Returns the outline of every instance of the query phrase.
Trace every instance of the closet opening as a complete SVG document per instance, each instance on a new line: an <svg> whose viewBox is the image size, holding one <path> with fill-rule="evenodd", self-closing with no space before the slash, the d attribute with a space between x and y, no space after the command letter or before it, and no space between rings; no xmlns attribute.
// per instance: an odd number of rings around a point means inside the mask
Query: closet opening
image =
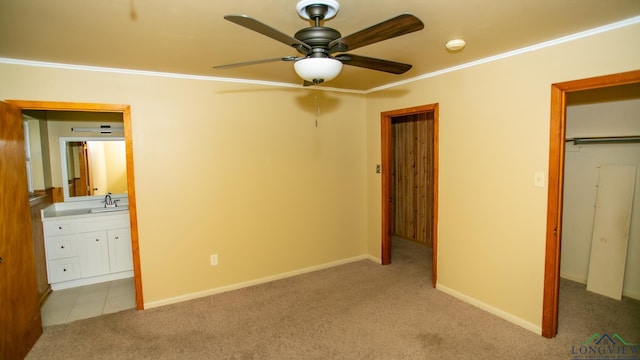
<svg viewBox="0 0 640 360"><path fill-rule="evenodd" d="M559 297L561 265L561 239L563 235L563 201L569 199L564 199L565 173L566 160L565 155L568 147L573 145L573 141L606 141L612 141L613 134L605 134L608 136L579 136L575 134L568 133L567 124L567 111L568 97L582 91L625 85L640 84L640 71L628 72L554 84L551 87L550 147L549 152L548 203L547 218L545 261L542 330L542 336L549 338L555 337L558 331L558 319ZM606 118L600 118L601 124L606 124ZM586 138L600 138L598 139L584 139ZM625 138L630 134L624 134ZM569 143L567 137L571 138Z"/></svg>

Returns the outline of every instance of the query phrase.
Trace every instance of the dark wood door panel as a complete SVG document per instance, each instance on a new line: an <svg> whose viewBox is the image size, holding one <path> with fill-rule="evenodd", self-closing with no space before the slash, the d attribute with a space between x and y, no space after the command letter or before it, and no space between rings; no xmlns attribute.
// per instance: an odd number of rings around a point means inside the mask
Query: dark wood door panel
<svg viewBox="0 0 640 360"><path fill-rule="evenodd" d="M0 359L20 359L25 357L42 332L36 277L32 234L31 213L27 183L24 135L21 110L15 106L0 101L0 235Z"/></svg>

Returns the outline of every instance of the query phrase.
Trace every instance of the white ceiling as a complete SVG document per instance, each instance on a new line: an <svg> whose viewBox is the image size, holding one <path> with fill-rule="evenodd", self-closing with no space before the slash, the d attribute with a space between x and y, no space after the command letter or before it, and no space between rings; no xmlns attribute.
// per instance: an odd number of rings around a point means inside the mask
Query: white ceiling
<svg viewBox="0 0 640 360"><path fill-rule="evenodd" d="M237 78L301 84L290 62L279 62L226 69L211 69L216 65L279 57L298 54L293 48L223 19L225 14L246 14L292 37L297 30L312 25L299 17L295 9L297 0L67 0L0 0L0 57L6 58L207 76ZM338 15L323 24L338 30L345 36L403 13L413 14L424 22L425 28L420 31L357 49L352 53L412 64L413 68L403 75L394 75L345 65L340 76L322 86L347 89L366 90L555 39L640 16L640 0L341 0ZM448 53L443 44L454 38L465 38L468 47L457 53Z"/></svg>

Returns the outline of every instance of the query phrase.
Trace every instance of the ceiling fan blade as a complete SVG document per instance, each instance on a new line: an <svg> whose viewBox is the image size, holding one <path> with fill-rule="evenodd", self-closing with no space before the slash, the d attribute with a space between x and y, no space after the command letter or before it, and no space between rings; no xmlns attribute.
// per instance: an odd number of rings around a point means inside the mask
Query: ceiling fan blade
<svg viewBox="0 0 640 360"><path fill-rule="evenodd" d="M297 49L302 53L307 54L311 52L311 47L305 43L295 38L281 32L257 20L245 15L226 15L223 17L227 20L249 29L252 30Z"/></svg>
<svg viewBox="0 0 640 360"><path fill-rule="evenodd" d="M423 29L424 25L421 20L414 16L409 14L402 14L347 36L334 40L329 43L329 47L331 53L336 52L344 52L385 40L406 34Z"/></svg>
<svg viewBox="0 0 640 360"><path fill-rule="evenodd" d="M412 68L412 65L380 59L349 54L340 54L334 58L344 63L342 64L386 72L396 74L402 74Z"/></svg>
<svg viewBox="0 0 640 360"><path fill-rule="evenodd" d="M274 58L267 59L257 60L245 62L229 64L221 65L212 67L215 69L224 69L243 66L259 64L280 61L295 61L301 59L303 59L293 56L288 56L284 57Z"/></svg>

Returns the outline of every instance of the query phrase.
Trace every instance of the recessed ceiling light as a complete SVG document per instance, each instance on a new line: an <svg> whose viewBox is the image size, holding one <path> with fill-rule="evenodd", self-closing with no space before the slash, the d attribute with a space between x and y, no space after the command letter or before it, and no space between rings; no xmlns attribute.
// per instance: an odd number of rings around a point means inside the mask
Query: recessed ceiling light
<svg viewBox="0 0 640 360"><path fill-rule="evenodd" d="M466 43L464 40L460 39L455 39L448 41L445 45L448 50L453 51L457 51L462 49L465 47Z"/></svg>

